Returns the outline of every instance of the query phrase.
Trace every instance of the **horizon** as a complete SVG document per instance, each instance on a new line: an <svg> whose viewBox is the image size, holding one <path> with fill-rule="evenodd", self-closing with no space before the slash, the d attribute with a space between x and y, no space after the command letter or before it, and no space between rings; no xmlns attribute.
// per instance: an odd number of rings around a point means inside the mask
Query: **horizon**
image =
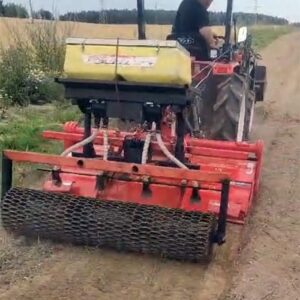
<svg viewBox="0 0 300 300"><path fill-rule="evenodd" d="M68 12L76 12L84 10L116 9L134 9L136 6L136 0L129 0L125 1L115 0L89 0L82 2L83 1L65 0L32 0L33 9L35 10L44 9L61 14ZM283 2L282 0L257 0L257 7L256 5L256 1L242 0L235 0L234 12L257 13L282 18L284 18L291 22L300 22L300 1L295 2L295 0L287 0ZM177 9L181 0L172 0L172 4L170 0L145 0L146 9L178 10ZM210 10L211 11L219 12L226 10L226 0L215 0ZM28 0L5 0L4 3L15 3L24 5L28 9L29 7Z"/></svg>

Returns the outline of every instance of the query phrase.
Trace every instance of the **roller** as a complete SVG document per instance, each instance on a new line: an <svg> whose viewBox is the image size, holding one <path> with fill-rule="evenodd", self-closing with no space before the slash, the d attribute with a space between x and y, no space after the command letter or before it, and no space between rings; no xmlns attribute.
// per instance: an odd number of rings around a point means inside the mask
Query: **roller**
<svg viewBox="0 0 300 300"><path fill-rule="evenodd" d="M104 201L57 193L51 193L29 189L13 188L5 195L1 206L3 227L8 231L15 234L36 238L47 239L54 241L103 248L108 248L123 252L136 252L144 254L150 254L170 259L193 262L206 262L211 259L213 247L213 241L217 228L217 221L213 215L196 212L188 212L181 210L111 201Z"/></svg>

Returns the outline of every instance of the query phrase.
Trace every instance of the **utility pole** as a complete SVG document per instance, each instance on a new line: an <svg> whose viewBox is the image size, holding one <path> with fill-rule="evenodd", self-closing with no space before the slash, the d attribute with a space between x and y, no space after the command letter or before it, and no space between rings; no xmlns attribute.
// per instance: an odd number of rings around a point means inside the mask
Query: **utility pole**
<svg viewBox="0 0 300 300"><path fill-rule="evenodd" d="M144 0L137 0L137 9L138 17L137 15L138 25L138 38L141 40L145 40L146 38L146 28L145 15L145 11Z"/></svg>
<svg viewBox="0 0 300 300"><path fill-rule="evenodd" d="M106 15L104 5L104 0L99 0L99 23L105 24L106 22Z"/></svg>
<svg viewBox="0 0 300 300"><path fill-rule="evenodd" d="M159 24L158 23L157 10L158 12L158 3L156 0L155 5L155 25Z"/></svg>
<svg viewBox="0 0 300 300"><path fill-rule="evenodd" d="M258 0L253 0L255 1L254 5L255 17L255 25L259 24L258 23L258 11L259 5L258 4Z"/></svg>
<svg viewBox="0 0 300 300"><path fill-rule="evenodd" d="M34 23L33 9L32 0L29 0L30 15L31 23Z"/></svg>

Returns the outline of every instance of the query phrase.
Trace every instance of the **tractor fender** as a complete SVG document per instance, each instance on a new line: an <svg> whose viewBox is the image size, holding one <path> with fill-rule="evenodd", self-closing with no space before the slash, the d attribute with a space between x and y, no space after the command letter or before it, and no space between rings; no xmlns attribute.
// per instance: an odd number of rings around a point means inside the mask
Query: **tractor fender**
<svg viewBox="0 0 300 300"><path fill-rule="evenodd" d="M254 81L255 83L255 87L256 101L258 102L260 102L264 101L266 89L267 87L267 70L266 66L256 66L255 71Z"/></svg>

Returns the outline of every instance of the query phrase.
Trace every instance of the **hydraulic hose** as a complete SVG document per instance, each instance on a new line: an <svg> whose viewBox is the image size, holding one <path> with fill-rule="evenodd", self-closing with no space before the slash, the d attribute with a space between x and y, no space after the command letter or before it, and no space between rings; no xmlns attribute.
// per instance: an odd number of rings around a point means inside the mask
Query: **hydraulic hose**
<svg viewBox="0 0 300 300"><path fill-rule="evenodd" d="M62 157L66 157L71 153L80 148L94 141L97 137L100 131L99 127L98 129L94 131L94 132L91 136L80 142L79 142L65 150L61 155Z"/></svg>
<svg viewBox="0 0 300 300"><path fill-rule="evenodd" d="M160 133L157 133L156 136L157 141L160 148L166 157L170 159L170 160L180 168L184 169L188 169L189 168L180 161L168 150L163 141Z"/></svg>

